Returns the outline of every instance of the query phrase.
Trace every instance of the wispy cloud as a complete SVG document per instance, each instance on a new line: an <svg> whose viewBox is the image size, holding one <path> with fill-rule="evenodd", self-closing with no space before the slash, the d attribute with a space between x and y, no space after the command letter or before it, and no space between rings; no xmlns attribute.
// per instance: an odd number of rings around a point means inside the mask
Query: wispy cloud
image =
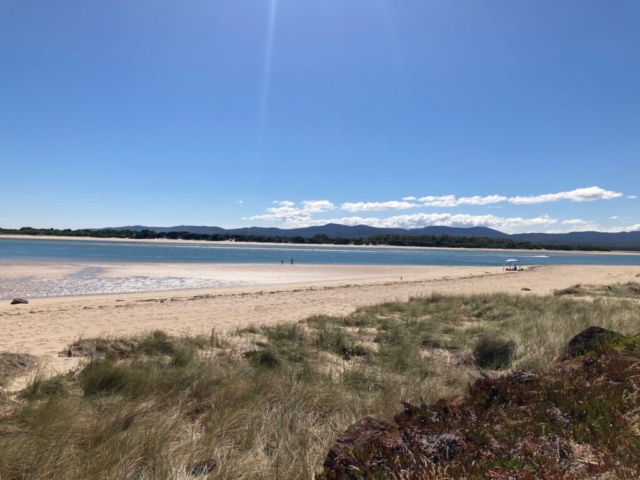
<svg viewBox="0 0 640 480"><path fill-rule="evenodd" d="M590 223L588 221L580 219L569 219L563 221L562 224L569 225L586 225Z"/></svg>
<svg viewBox="0 0 640 480"><path fill-rule="evenodd" d="M351 212L399 210L423 207L444 208L451 208L461 206L493 206L497 204L506 202L516 205L529 205L556 202L562 200L568 200L574 202L585 202L599 200L608 200L621 197L622 193L603 189L597 186L593 186L569 191L539 195L510 197L496 194L481 196L458 197L454 195L426 196L418 198L411 196L403 197L401 201L371 202L347 202L340 205L340 209Z"/></svg>
<svg viewBox="0 0 640 480"><path fill-rule="evenodd" d="M417 207L420 205L404 201L401 202L397 201L389 201L385 202L366 202L348 203L344 203L339 207L343 210L352 212L367 211L374 211L397 210L413 208Z"/></svg>
<svg viewBox="0 0 640 480"><path fill-rule="evenodd" d="M505 202L517 205L524 205L548 203L563 200L568 200L574 202L583 202L599 200L608 200L621 197L624 194L617 192L603 189L597 186L593 186L569 191L531 196L522 196L508 197L496 194L487 196L457 197L455 195L433 196L425 196L418 199L424 206L433 207L455 207L463 205L478 206L488 205Z"/></svg>
<svg viewBox="0 0 640 480"><path fill-rule="evenodd" d="M447 195L445 196L426 196L419 199L423 204L424 206L435 207L454 207L462 205L481 206L503 202L508 200L506 196L496 195L482 196L462 197L458 198L454 195Z"/></svg>
<svg viewBox="0 0 640 480"><path fill-rule="evenodd" d="M630 199L636 199L639 198L635 195L628 195L627 198Z"/></svg>
<svg viewBox="0 0 640 480"><path fill-rule="evenodd" d="M522 205L537 204L555 202L562 200L568 200L574 202L583 202L599 200L608 200L621 197L622 193L606 190L596 186L581 188L570 191L561 192L552 194L546 194L534 196L518 196L509 198L507 202L514 204Z"/></svg>

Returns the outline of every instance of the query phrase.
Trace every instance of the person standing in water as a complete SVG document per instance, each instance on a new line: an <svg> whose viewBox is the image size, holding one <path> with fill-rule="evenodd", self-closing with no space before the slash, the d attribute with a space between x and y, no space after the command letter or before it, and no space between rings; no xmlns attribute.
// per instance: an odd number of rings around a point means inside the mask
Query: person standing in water
<svg viewBox="0 0 640 480"><path fill-rule="evenodd" d="M291 265L294 265L294 261L295 260L291 259Z"/></svg>

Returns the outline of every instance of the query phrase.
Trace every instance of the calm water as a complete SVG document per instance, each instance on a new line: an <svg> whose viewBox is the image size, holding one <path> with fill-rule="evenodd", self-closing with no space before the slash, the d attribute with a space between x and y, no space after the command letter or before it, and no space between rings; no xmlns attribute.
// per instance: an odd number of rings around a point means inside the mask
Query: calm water
<svg viewBox="0 0 640 480"><path fill-rule="evenodd" d="M57 274L41 277L37 275L17 277L0 275L0 300L18 297L35 298L40 297L132 293L188 289L251 286L257 281L249 277L229 278L215 272L215 264L279 264L283 261L288 265L293 258L296 264L384 265L502 266L506 259L517 258L524 265L574 264L579 265L640 265L640 255L618 255L523 252L376 248L253 245L233 244L129 242L0 238L0 269L11 269L11 263L43 263L78 264L79 269L59 270ZM117 266L127 264L157 264L167 263L187 265L191 263L211 264L212 268L203 276L192 270L170 269L153 273L147 268L138 269L133 273L108 273L109 265Z"/></svg>
<svg viewBox="0 0 640 480"><path fill-rule="evenodd" d="M442 250L428 249L372 248L254 245L233 244L127 242L42 239L22 239L0 238L0 262L35 262L152 263L227 263L260 264L289 263L292 258L297 264L384 265L439 265L462 266L501 266L507 258L519 259L522 265L640 265L640 255L629 254L623 255L590 254L519 251Z"/></svg>

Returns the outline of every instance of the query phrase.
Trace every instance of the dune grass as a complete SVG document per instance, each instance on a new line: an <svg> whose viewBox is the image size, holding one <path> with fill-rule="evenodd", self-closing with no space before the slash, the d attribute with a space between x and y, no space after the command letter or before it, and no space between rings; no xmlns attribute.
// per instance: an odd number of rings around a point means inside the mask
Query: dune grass
<svg viewBox="0 0 640 480"><path fill-rule="evenodd" d="M101 345L78 371L51 378L34 376L11 410L0 418L0 479L176 479L199 478L222 479L285 479L314 478L332 442L350 424L370 413L396 413L402 400L418 404L465 391L481 374L492 376L510 368L547 369L572 336L592 324L630 335L640 331L640 309L634 300L598 298L588 302L565 297L512 296L495 294L467 296L432 296L367 307L343 317L315 316L299 324L258 325L222 335L218 332L196 337L173 338L159 331L134 339L117 339L128 348L110 349L107 341L88 340Z"/></svg>

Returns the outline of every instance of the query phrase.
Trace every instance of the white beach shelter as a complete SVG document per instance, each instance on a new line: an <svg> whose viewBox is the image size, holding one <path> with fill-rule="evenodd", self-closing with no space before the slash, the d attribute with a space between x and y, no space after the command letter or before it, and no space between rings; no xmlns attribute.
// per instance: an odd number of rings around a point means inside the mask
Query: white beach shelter
<svg viewBox="0 0 640 480"><path fill-rule="evenodd" d="M509 271L517 271L521 269L519 260L515 259L508 259L507 261L506 259L504 266L504 270Z"/></svg>

